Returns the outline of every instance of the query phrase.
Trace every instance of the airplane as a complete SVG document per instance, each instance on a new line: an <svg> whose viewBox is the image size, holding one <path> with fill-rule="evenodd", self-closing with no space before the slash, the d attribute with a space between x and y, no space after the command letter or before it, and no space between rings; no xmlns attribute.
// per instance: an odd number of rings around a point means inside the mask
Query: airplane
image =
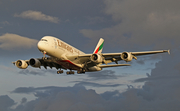
<svg viewBox="0 0 180 111"><path fill-rule="evenodd" d="M42 65L46 70L48 65L51 69L54 67L58 70L56 74L62 74L63 70L61 69L70 70L65 73L68 74L74 74L74 70L76 70L78 74L82 74L86 72L100 71L104 68L112 67L125 66L130 66L130 64L118 64L118 61L124 60L122 61L129 62L133 60L133 59L137 60L137 56L145 55L150 54L164 53L167 52L170 54L170 50L147 51L141 52L132 52L112 53L102 53L104 41L103 37L102 39L101 37L93 53L91 54L87 54L66 43L59 39L55 37L49 36L45 36L38 42L37 46L40 52L42 52L44 56L41 58L32 58L29 60L18 60L12 63L16 66L21 69L26 69L29 65L35 68L41 68ZM110 63L115 62L115 65ZM48 57L45 56L48 55Z"/></svg>

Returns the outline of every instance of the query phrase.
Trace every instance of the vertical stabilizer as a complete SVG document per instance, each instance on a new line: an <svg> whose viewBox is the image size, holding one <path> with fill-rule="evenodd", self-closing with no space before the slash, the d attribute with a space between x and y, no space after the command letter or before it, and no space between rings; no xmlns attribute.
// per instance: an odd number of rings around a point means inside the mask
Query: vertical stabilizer
<svg viewBox="0 0 180 111"><path fill-rule="evenodd" d="M100 39L93 53L95 54L99 53L99 55L102 51L104 42L104 39L100 38Z"/></svg>

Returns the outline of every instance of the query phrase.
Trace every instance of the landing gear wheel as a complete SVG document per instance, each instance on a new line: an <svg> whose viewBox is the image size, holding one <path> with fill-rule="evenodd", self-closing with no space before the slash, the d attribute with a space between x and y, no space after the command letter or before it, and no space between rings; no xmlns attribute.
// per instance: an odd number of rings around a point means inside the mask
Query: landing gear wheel
<svg viewBox="0 0 180 111"><path fill-rule="evenodd" d="M72 74L74 74L74 71L69 72Z"/></svg>
<svg viewBox="0 0 180 111"><path fill-rule="evenodd" d="M81 71L78 70L77 73L80 74L81 74Z"/></svg>
<svg viewBox="0 0 180 111"><path fill-rule="evenodd" d="M69 72L68 70L66 73L67 75L71 73Z"/></svg>

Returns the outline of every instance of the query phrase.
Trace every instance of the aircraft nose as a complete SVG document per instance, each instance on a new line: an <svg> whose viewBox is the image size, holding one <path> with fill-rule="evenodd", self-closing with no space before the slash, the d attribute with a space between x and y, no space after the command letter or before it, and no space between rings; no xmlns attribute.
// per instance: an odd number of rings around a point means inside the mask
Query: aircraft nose
<svg viewBox="0 0 180 111"><path fill-rule="evenodd" d="M43 51L43 44L40 40L37 45L38 49L41 51Z"/></svg>

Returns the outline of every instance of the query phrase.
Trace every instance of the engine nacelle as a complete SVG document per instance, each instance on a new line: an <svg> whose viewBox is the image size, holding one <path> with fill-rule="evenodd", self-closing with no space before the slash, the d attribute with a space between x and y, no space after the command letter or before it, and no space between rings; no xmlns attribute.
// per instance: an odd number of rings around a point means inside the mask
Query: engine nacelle
<svg viewBox="0 0 180 111"><path fill-rule="evenodd" d="M27 65L26 61L22 60L19 60L15 62L15 64L18 68L22 69L26 69L28 67L28 63Z"/></svg>
<svg viewBox="0 0 180 111"><path fill-rule="evenodd" d="M41 65L41 63L38 59L32 58L29 60L29 64L33 67L40 67Z"/></svg>
<svg viewBox="0 0 180 111"><path fill-rule="evenodd" d="M102 63L103 61L103 59L101 55L97 54L92 54L90 58L91 61L95 63Z"/></svg>
<svg viewBox="0 0 180 111"><path fill-rule="evenodd" d="M133 57L133 55L131 53L127 52L123 52L121 55L121 59L127 62L128 62L132 61Z"/></svg>

